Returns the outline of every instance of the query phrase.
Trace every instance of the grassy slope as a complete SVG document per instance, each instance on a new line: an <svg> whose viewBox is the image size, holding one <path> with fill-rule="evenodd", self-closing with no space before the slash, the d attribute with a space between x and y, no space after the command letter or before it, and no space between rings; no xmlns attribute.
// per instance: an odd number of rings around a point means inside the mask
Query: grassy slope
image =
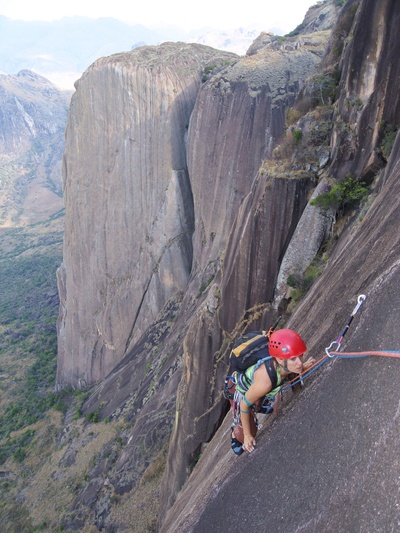
<svg viewBox="0 0 400 533"><path fill-rule="evenodd" d="M27 448L34 437L35 430L31 425L41 419L49 407L56 404L59 399L53 392L56 364L56 322L58 310L58 299L56 281L56 270L62 260L62 212L45 223L39 223L32 226L4 231L0 233L0 525L7 527L7 516L13 515L14 527L25 529L27 516L21 505L10 504L13 500L12 484L16 477L6 468L6 462L10 460L22 466L18 475L23 475L23 464Z"/></svg>
<svg viewBox="0 0 400 533"><path fill-rule="evenodd" d="M0 234L0 423L0 438L4 439L13 430L21 428L39 419L45 406L55 399L51 393L54 383L56 359L56 322L58 310L58 301L56 281L56 269L60 265L62 256L62 219L56 220L22 229L14 229Z"/></svg>

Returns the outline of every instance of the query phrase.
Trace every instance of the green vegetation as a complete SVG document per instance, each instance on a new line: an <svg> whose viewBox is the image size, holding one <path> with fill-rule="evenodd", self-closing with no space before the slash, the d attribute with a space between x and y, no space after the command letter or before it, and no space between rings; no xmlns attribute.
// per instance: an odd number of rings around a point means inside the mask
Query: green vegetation
<svg viewBox="0 0 400 533"><path fill-rule="evenodd" d="M287 37L293 37L300 34L305 27L305 25L303 21L301 24L300 24L293 30L284 36Z"/></svg>
<svg viewBox="0 0 400 533"><path fill-rule="evenodd" d="M296 128L293 132L293 139L296 144L300 143L300 142L302 138L302 131L297 129Z"/></svg>
<svg viewBox="0 0 400 533"><path fill-rule="evenodd" d="M220 63L209 65L206 66L203 71L201 81L204 83L210 79L213 76L234 62L234 60L230 61L228 60L224 60L226 61L221 61Z"/></svg>
<svg viewBox="0 0 400 533"><path fill-rule="evenodd" d="M35 433L34 431L26 430L21 436L10 439L0 446L0 465L4 464L7 459L11 457L17 462L21 462L25 459L26 453L25 448L31 441Z"/></svg>
<svg viewBox="0 0 400 533"><path fill-rule="evenodd" d="M332 103L336 100L336 96L339 79L339 74L335 71L333 72L327 72L314 76L310 82L310 86L312 97L317 101L316 105L320 105L324 106Z"/></svg>
<svg viewBox="0 0 400 533"><path fill-rule="evenodd" d="M383 120L380 125L380 134L382 139L379 147L383 157L387 161L389 158L398 132L398 128L392 124L388 124Z"/></svg>
<svg viewBox="0 0 400 533"><path fill-rule="evenodd" d="M197 298L200 298L212 282L215 276L213 275L211 275L207 280L206 282L202 283L202 284L197 295Z"/></svg>
<svg viewBox="0 0 400 533"><path fill-rule="evenodd" d="M85 415L85 419L88 423L89 422L95 423L100 422L101 418L100 413L95 411L96 412L89 413Z"/></svg>
<svg viewBox="0 0 400 533"><path fill-rule="evenodd" d="M397 133L397 131L393 131L386 134L382 142L381 149L382 150L382 154L386 160L389 158L392 149Z"/></svg>
<svg viewBox="0 0 400 533"><path fill-rule="evenodd" d="M311 204L325 209L331 209L337 212L344 212L347 208L352 207L368 195L368 188L366 184L355 179L349 174L347 174L344 180L339 183L328 192L320 195L310 202Z"/></svg>
<svg viewBox="0 0 400 533"><path fill-rule="evenodd" d="M205 67L203 73L202 78L202 82L204 82L208 80L212 75L215 68L215 66L212 66L210 65Z"/></svg>
<svg viewBox="0 0 400 533"><path fill-rule="evenodd" d="M65 394L54 394L57 346L56 329L56 321L58 313L58 298L56 282L56 271L62 260L62 234L61 229L47 227L45 223L26 228L4 231L0 236L0 426L0 464L10 456L17 460L22 460L24 455L23 449L30 441L32 434L29 430L19 437L9 438L12 432L26 427L39 420L50 407L65 410L64 400Z"/></svg>
<svg viewBox="0 0 400 533"><path fill-rule="evenodd" d="M308 291L315 280L321 273L321 269L317 263L313 262L306 270L304 273L300 273L292 274L288 276L287 283L293 290L291 294L292 299L295 303L299 301Z"/></svg>
<svg viewBox="0 0 400 533"><path fill-rule="evenodd" d="M292 107L293 108L288 108L286 111L286 125L289 126L294 124L300 119L302 115L301 115L300 111Z"/></svg>

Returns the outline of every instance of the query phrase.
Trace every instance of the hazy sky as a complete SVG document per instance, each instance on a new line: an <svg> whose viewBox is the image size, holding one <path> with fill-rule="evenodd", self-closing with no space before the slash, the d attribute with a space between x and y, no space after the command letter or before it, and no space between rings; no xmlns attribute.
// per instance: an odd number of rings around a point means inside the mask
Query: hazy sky
<svg viewBox="0 0 400 533"><path fill-rule="evenodd" d="M187 31L207 26L211 26L217 29L231 29L252 24L264 24L266 28L279 27L288 32L301 23L308 8L317 3L317 0L258 0L234 2L230 0L198 0L194 2L179 0L138 0L134 1L122 0L0 0L0 14L14 19L33 20L52 20L66 16L78 15L95 18L102 17L111 17L131 23L138 23L147 26L170 24L176 25Z"/></svg>

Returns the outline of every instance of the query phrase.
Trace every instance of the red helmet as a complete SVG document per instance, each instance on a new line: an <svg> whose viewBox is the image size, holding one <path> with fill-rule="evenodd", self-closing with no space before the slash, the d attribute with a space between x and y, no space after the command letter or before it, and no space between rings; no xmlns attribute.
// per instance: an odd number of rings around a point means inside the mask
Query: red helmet
<svg viewBox="0 0 400 533"><path fill-rule="evenodd" d="M288 359L301 356L305 353L307 348L305 343L298 333L290 329L281 329L273 332L269 340L269 352L271 356L277 358Z"/></svg>

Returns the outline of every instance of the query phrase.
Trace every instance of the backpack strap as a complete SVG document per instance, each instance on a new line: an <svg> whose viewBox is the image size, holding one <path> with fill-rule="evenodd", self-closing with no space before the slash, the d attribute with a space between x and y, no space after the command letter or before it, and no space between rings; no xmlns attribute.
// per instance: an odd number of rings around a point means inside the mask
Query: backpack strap
<svg viewBox="0 0 400 533"><path fill-rule="evenodd" d="M247 391L253 382L254 376L255 371L263 364L271 381L273 391L278 385L278 377L273 360L271 356L266 358L259 361L252 368L250 373L245 372L241 373L237 373L237 382L242 390Z"/></svg>
<svg viewBox="0 0 400 533"><path fill-rule="evenodd" d="M264 361L264 365L265 367L272 384L272 390L273 390L277 387L278 383L278 378L276 370L272 358L270 358Z"/></svg>

